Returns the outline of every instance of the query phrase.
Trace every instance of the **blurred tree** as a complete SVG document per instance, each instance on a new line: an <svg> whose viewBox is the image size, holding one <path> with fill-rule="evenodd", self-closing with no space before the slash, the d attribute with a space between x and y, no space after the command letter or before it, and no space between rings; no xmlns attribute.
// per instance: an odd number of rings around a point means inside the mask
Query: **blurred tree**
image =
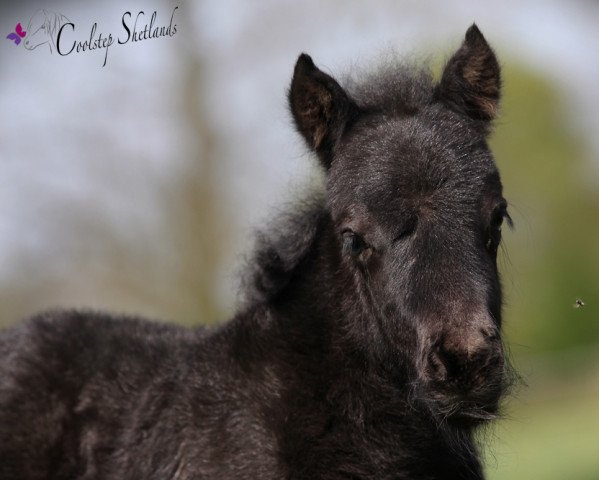
<svg viewBox="0 0 599 480"><path fill-rule="evenodd" d="M506 324L516 353L546 352L599 342L599 221L599 196L585 180L591 169L588 157L588 146L568 128L571 118L556 90L541 76L512 63L506 63L503 114L491 143L499 163L511 212L516 224L515 232L504 235L506 242L504 260L508 263L504 280L507 294ZM585 307L573 308L577 297L584 299Z"/></svg>
<svg viewBox="0 0 599 480"><path fill-rule="evenodd" d="M205 98L209 95L203 60L197 52L187 51L187 56L182 63L186 66L181 99L184 127L189 131L187 136L189 156L185 169L174 184L168 199L165 230L171 233L172 245L176 252L180 266L176 289L186 289L188 299L178 317L186 322L212 323L225 319L226 310L219 302L218 288L221 283L223 258L228 247L231 228L227 228L226 220L231 221L231 215L225 212L226 180L219 175L225 158L219 147L220 139L211 122Z"/></svg>
<svg viewBox="0 0 599 480"><path fill-rule="evenodd" d="M69 137L73 149L85 153L85 161L77 165L87 172L87 179L106 188L99 195L80 198L62 192L42 191L32 200L38 215L49 219L45 229L44 248L28 249L24 244L19 256L12 261L14 274L0 287L0 326L12 323L39 310L51 307L86 307L107 309L173 320L185 323L212 323L226 318L227 312L218 291L223 283L222 258L228 249L230 232L223 221L232 217L224 211L223 192L228 191L219 173L225 160L220 150L220 135L213 127L205 100L209 93L205 76L206 66L197 49L177 49L173 47L172 56L179 65L177 81L182 82L182 88L172 95L180 97L174 109L181 142L172 151L168 172L139 171L138 165L144 165L143 157L135 158L144 148L129 150L120 139L111 137L118 130L90 127L81 121L73 126L74 134ZM123 206L117 214L106 205L114 199ZM119 91L114 97L126 104L128 97ZM191 35L190 29L181 31L181 35ZM145 203L149 191L153 202ZM118 103L112 107L116 113L120 111ZM105 163L106 158L118 160Z"/></svg>

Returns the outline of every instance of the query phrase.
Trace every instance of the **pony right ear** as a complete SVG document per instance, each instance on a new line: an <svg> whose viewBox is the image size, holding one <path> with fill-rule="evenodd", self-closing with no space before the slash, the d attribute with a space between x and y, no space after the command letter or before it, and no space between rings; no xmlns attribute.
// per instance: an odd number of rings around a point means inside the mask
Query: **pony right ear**
<svg viewBox="0 0 599 480"><path fill-rule="evenodd" d="M353 113L357 108L342 88L334 79L317 68L309 55L301 54L297 61L288 95L289 104L297 129L303 136L311 149L318 153L323 164L328 168L332 160L332 155L336 142L341 136L348 121Z"/></svg>
<svg viewBox="0 0 599 480"><path fill-rule="evenodd" d="M472 118L489 122L497 116L500 97L501 80L499 63L493 51L476 25L474 23L467 31L462 45L448 62L443 72L441 80L436 89L435 96L451 108Z"/></svg>

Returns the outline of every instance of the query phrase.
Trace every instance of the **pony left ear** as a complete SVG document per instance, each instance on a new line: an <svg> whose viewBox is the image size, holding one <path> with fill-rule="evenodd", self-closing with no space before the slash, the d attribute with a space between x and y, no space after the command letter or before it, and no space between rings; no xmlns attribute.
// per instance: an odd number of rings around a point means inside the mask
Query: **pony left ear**
<svg viewBox="0 0 599 480"><path fill-rule="evenodd" d="M499 64L493 51L476 25L474 23L467 31L462 45L446 64L441 80L435 91L435 98L441 101L456 111L478 120L490 121L497 117L499 104L501 81Z"/></svg>
<svg viewBox="0 0 599 480"><path fill-rule="evenodd" d="M332 160L332 154L336 143L341 136L351 115L357 108L336 80L317 68L309 55L301 54L297 61L288 95L289 105L298 131L302 134L310 148L319 154L322 163L328 168Z"/></svg>

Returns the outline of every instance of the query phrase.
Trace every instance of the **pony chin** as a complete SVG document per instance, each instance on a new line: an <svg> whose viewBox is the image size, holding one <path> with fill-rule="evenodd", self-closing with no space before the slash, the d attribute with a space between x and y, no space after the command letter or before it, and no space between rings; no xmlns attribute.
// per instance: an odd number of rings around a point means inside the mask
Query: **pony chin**
<svg viewBox="0 0 599 480"><path fill-rule="evenodd" d="M445 424L456 427L476 427L488 422L501 418L501 401L512 389L514 385L520 383L520 378L510 364L506 362L503 374L474 388L468 389L456 382L443 384L422 379L421 388L416 390L415 397L425 405L427 409L439 424Z"/></svg>

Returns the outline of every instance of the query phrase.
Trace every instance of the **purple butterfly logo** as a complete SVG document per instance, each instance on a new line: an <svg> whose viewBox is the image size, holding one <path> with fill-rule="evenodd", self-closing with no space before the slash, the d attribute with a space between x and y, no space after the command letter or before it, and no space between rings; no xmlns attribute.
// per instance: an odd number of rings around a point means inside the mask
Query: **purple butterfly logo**
<svg viewBox="0 0 599 480"><path fill-rule="evenodd" d="M14 41L16 45L19 45L21 41L22 40L20 39L25 37L26 33L25 30L24 32L20 23L18 23L15 28L15 33L10 33L6 38Z"/></svg>

